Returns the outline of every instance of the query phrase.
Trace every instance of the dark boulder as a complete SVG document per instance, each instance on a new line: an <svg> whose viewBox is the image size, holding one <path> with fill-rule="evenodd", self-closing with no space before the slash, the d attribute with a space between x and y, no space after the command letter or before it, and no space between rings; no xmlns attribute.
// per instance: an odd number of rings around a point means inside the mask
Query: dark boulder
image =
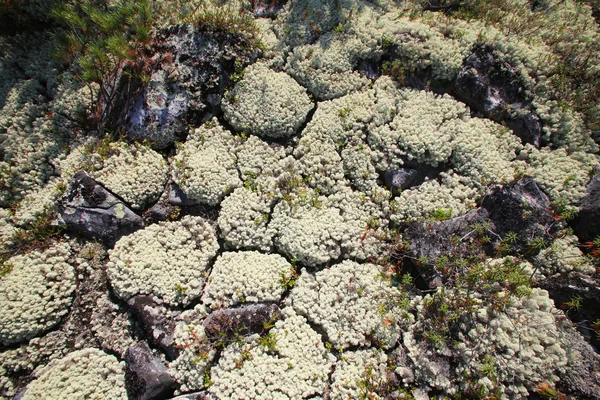
<svg viewBox="0 0 600 400"><path fill-rule="evenodd" d="M142 218L136 214L121 201L99 184L83 170L75 174L66 193L59 202L59 212L62 220L68 229L78 233L89 239L98 240L111 247L123 236L131 233L143 227Z"/></svg>
<svg viewBox="0 0 600 400"><path fill-rule="evenodd" d="M481 207L486 210L493 225L496 234L504 239L510 231L518 235L511 244L512 250L528 255L536 252L545 244L549 244L562 226L553 215L549 198L537 185L532 177L524 177L513 186L507 185L498 185L491 188L482 200Z"/></svg>
<svg viewBox="0 0 600 400"><path fill-rule="evenodd" d="M168 311L165 307L161 305L159 300L152 296L142 295L138 295L131 298L128 302L129 309L141 327L146 336L146 338L151 345L163 351L169 360L173 360L178 357L179 351L175 346L173 335L175 327L175 323L168 317Z"/></svg>
<svg viewBox="0 0 600 400"><path fill-rule="evenodd" d="M409 168L401 168L398 169L386 171L384 175L384 180L387 187L396 195L400 192L414 186L421 184L425 178L425 174L415 169Z"/></svg>
<svg viewBox="0 0 600 400"><path fill-rule="evenodd" d="M209 340L214 341L231 340L239 336L245 336L258 333L261 334L267 331L272 323L281 317L281 313L279 307L275 304L272 303L268 304L253 304L236 308L216 310L207 316L203 323L206 335Z"/></svg>
<svg viewBox="0 0 600 400"><path fill-rule="evenodd" d="M600 235L600 174L596 174L592 179L587 186L585 195L581 201L579 207L579 212L572 225L576 234L582 242L590 242Z"/></svg>
<svg viewBox="0 0 600 400"><path fill-rule="evenodd" d="M449 263L470 257L483 257L485 253L483 244L474 232L477 224L491 228L491 224L485 210L478 209L471 211L464 215L448 220L429 223L416 222L409 225L403 234L403 238L408 241L410 248L409 252L412 258L418 260L417 265L420 274L430 288L439 287L444 283L444 265L440 265L440 258L444 257Z"/></svg>
<svg viewBox="0 0 600 400"><path fill-rule="evenodd" d="M486 46L478 46L465 61L454 82L454 90L458 98L475 110L481 112L486 117L499 122L504 122L525 143L530 143L537 147L541 145L542 127L539 117L535 114L525 87L519 75L512 66L495 55L493 48Z"/></svg>
<svg viewBox="0 0 600 400"><path fill-rule="evenodd" d="M139 342L134 347L129 348L124 358L126 363L125 375L126 387L128 394L128 398L134 400L161 400L173 395L176 385L175 381L161 361L160 358L153 354L148 345L144 342Z"/></svg>
<svg viewBox="0 0 600 400"><path fill-rule="evenodd" d="M556 220L550 211L550 200L539 188L532 178L526 177L513 185L498 185L490 189L483 200L480 208L473 210L462 216L443 221L423 222L415 222L407 225L402 237L410 243L409 255L417 261L418 271L429 287L441 286L445 278L444 268L454 266L467 259L473 260L497 255L497 252L511 254L518 253L530 258L551 242L563 225ZM499 246L503 243L507 245L503 250Z"/></svg>
<svg viewBox="0 0 600 400"><path fill-rule="evenodd" d="M591 325L596 321L600 320L600 276L597 274L591 276L578 273L571 273L569 274L555 275L540 282L539 286L548 291L550 295L557 307L567 311L570 320L574 322L581 334L589 340L596 349L596 351L600 351L600 339L595 333ZM567 303L577 298L580 300L580 307L577 308L569 307Z"/></svg>
<svg viewBox="0 0 600 400"><path fill-rule="evenodd" d="M558 374L560 379L556 387L570 399L592 399L596 400L600 399L600 356L594 350L590 344L586 342L569 321L565 319L560 325L562 335L564 335L562 342L568 346L569 361L566 367L559 370Z"/></svg>
<svg viewBox="0 0 600 400"><path fill-rule="evenodd" d="M205 122L220 112L220 103L226 86L230 83L229 76L243 65L248 63L253 53L250 46L240 37L217 32L199 31L190 24L185 25L174 25L160 30L155 34L152 51L155 55L149 58L156 64L147 84L141 85L137 91L129 96L125 117L120 117L125 120L128 136L138 140L148 139L156 149L163 149L184 138L187 134L189 125Z"/></svg>

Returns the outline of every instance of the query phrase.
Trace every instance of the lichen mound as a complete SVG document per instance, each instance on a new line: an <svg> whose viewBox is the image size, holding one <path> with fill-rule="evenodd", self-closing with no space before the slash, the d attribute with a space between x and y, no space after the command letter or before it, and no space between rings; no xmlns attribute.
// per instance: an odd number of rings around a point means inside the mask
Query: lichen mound
<svg viewBox="0 0 600 400"><path fill-rule="evenodd" d="M246 69L244 77L224 99L222 104L225 117L237 131L243 131L264 137L275 138L282 138L291 136L301 127L313 105L305 90L293 78L282 72L275 72L260 64L256 64Z"/></svg>
<svg viewBox="0 0 600 400"><path fill-rule="evenodd" d="M154 294L170 304L187 304L201 295L205 280L207 266L219 248L214 230L205 220L199 217L186 216L180 221L159 223L120 239L110 253L110 260L107 265L109 279L117 295L125 300L138 294Z"/></svg>
<svg viewBox="0 0 600 400"><path fill-rule="evenodd" d="M225 307L245 302L279 301L286 287L286 282L289 282L293 275L291 265L282 256L275 254L263 254L256 251L248 251L244 252L225 252L215 262L202 299L204 304L210 305L214 308Z"/></svg>
<svg viewBox="0 0 600 400"><path fill-rule="evenodd" d="M39 377L28 386L22 400L28 400L47 399L66 400L105 399L124 400L128 399L125 387L124 366L115 357L95 348L87 348L76 351L57 361L53 362L43 369Z"/></svg>
<svg viewBox="0 0 600 400"><path fill-rule="evenodd" d="M244 344L230 344L223 352L218 364L211 371L212 385L208 390L220 399L300 399L324 393L329 372L334 358L325 347L319 334L310 327L304 317L298 315L290 308L282 309L285 319L276 322L275 327L270 330L269 337L273 340L265 347L265 340L261 341L257 335L247 338Z"/></svg>
<svg viewBox="0 0 600 400"><path fill-rule="evenodd" d="M204 328L202 324L202 320L206 315L203 306L197 306L195 309L184 312L182 317L189 321L176 325L174 333L174 338L175 344L180 350L180 354L178 358L169 364L169 369L171 374L180 385L179 390L183 392L198 390L205 386L204 379L204 374L217 352L206 337Z"/></svg>
<svg viewBox="0 0 600 400"><path fill-rule="evenodd" d="M336 364L334 372L332 375L332 383L331 398L336 400L366 398L375 400L381 398L376 390L388 383L387 374L387 366L388 358L386 354L379 350L369 349L367 350L361 350L344 352L341 360Z"/></svg>
<svg viewBox="0 0 600 400"><path fill-rule="evenodd" d="M114 143L110 145L111 156L102 161L102 168L98 171L92 172L92 176L101 184L124 200L134 209L144 209L153 204L159 197L163 191L168 175L168 167L162 156L153 150L140 144L128 145L121 143Z"/></svg>
<svg viewBox="0 0 600 400"><path fill-rule="evenodd" d="M177 154L174 160L173 179L180 187L188 198L206 205L214 206L220 203L226 195L241 185L236 163L235 151L237 144L236 138L213 119L191 133L185 144L179 146Z"/></svg>
<svg viewBox="0 0 600 400"><path fill-rule="evenodd" d="M414 301L417 311L417 321L404 335L404 344L413 363L416 380L425 385L442 391L451 396L460 391L478 390L482 393L500 392L505 398L524 398L537 382L556 382L561 369L567 365L568 357L563 334L560 327L561 313L555 307L546 290L533 289L530 295L508 298L508 305L499 310L491 304L481 304L475 311L475 315L459 325L459 332L455 333L458 340L452 343L441 342L433 347L427 337L438 332L423 332L429 318L424 312L432 301L432 295ZM497 292L498 300L508 296L505 292ZM486 365L492 365L492 372L485 374ZM441 291L433 296L443 296Z"/></svg>
<svg viewBox="0 0 600 400"><path fill-rule="evenodd" d="M5 345L17 343L31 338L55 326L68 311L76 285L74 270L67 262L69 255L69 247L65 245L57 245L43 252L34 251L27 254L13 257L6 262L10 269L8 273L0 279L0 342Z"/></svg>
<svg viewBox="0 0 600 400"><path fill-rule="evenodd" d="M361 264L351 261L345 261L328 269L317 272L314 276L303 270L299 280L290 295L289 302L297 312L323 328L331 341L337 347L380 345L387 348L394 345L400 336L401 327L410 317L402 311L400 302L405 297L404 293L394 287L382 277L379 267L372 264Z"/></svg>

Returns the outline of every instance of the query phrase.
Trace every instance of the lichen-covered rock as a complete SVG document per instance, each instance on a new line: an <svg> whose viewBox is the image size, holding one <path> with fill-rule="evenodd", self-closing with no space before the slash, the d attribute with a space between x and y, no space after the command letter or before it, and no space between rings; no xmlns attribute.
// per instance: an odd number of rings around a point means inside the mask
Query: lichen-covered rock
<svg viewBox="0 0 600 400"><path fill-rule="evenodd" d="M281 309L274 303L255 303L234 308L218 309L214 310L204 319L203 324L206 336L212 341L216 343L220 341L234 341L240 337L240 335L246 336L254 334L261 334L271 325L281 318Z"/></svg>
<svg viewBox="0 0 600 400"><path fill-rule="evenodd" d="M162 350L166 355L168 359L173 359L177 358L179 351L175 346L173 334L174 334L175 324L168 309L164 305L160 303L160 300L152 296L140 295L136 295L128 301L129 309L141 327L146 336L146 340L152 345Z"/></svg>
<svg viewBox="0 0 600 400"><path fill-rule="evenodd" d="M536 147L541 145L542 127L539 117L532 111L531 100L531 95L521 81L519 74L507 63L499 59L494 53L494 49L479 45L465 61L454 82L454 86L458 95L472 108L484 113L485 116L497 121L504 121L524 143L530 143Z"/></svg>
<svg viewBox="0 0 600 400"><path fill-rule="evenodd" d="M5 345L16 343L29 339L55 326L68 313L76 283L74 269L67 262L70 250L67 244L58 244L44 251L33 251L25 255L14 256L5 262L8 271L0 280L0 313L2 317L0 321L0 342Z"/></svg>
<svg viewBox="0 0 600 400"><path fill-rule="evenodd" d="M551 276L557 273L563 274L575 271L584 274L591 275L597 270L589 259L585 258L579 246L579 242L576 236L570 235L565 235L554 240L548 248L541 250L535 258L534 262L540 273L546 276Z"/></svg>
<svg viewBox="0 0 600 400"><path fill-rule="evenodd" d="M455 173L451 169L447 172L441 173L438 180L428 180L417 187L403 191L395 200L395 204L394 211L390 218L393 222L406 221L413 221L431 218L441 213L446 216L451 217L458 216L466 213L476 205L475 199L480 195L478 190L470 187L471 180L468 178Z"/></svg>
<svg viewBox="0 0 600 400"><path fill-rule="evenodd" d="M76 351L59 360L51 363L40 371L38 378L28 385L22 400L29 400L50 398L60 400L80 400L98 398L107 398L123 400L127 400L124 378L124 366L115 357L95 348L88 348Z"/></svg>
<svg viewBox="0 0 600 400"><path fill-rule="evenodd" d="M199 217L186 216L181 221L154 224L145 229L120 239L110 253L110 261L107 265L109 279L116 294L126 300L138 294L156 295L169 304L188 304L194 299L200 296L207 276L206 269L219 248L214 230L205 220Z"/></svg>
<svg viewBox="0 0 600 400"><path fill-rule="evenodd" d="M327 334L329 341L337 347L345 348L351 346L381 346L387 348L392 347L400 337L402 327L410 318L409 314L402 309L402 303L406 296L402 291L391 286L390 282L386 281L380 268L373 264L361 264L351 261L345 261L312 275L304 269L287 302L300 314L306 316L308 320L321 326Z"/></svg>
<svg viewBox="0 0 600 400"><path fill-rule="evenodd" d="M149 148L139 144L127 145L123 143L110 143L110 156L102 161L102 169L90 173L95 179L109 190L117 195L130 205L134 210L145 209L157 201L163 191L168 175L168 167L161 155Z"/></svg>
<svg viewBox="0 0 600 400"><path fill-rule="evenodd" d="M361 42L354 38L340 40L332 34L326 34L320 38L318 42L314 44L295 47L288 57L286 67L286 71L296 79L304 86L319 100L327 100L339 97L356 90L360 90L368 85L369 79L364 75L352 69L358 64L361 48L365 47Z"/></svg>
<svg viewBox="0 0 600 400"><path fill-rule="evenodd" d="M213 308L229 307L236 304L248 302L258 302L271 301L278 302L287 287L287 283L292 280L295 272L285 258L276 254L263 254L256 251L241 251L239 252L225 252L216 259L206 285L202 299L203 303Z"/></svg>
<svg viewBox="0 0 600 400"><path fill-rule="evenodd" d="M244 77L223 100L223 109L225 117L237 131L244 131L264 137L275 138L284 138L292 135L301 127L313 105L306 92L294 79L282 72L275 72L260 64L255 64L245 70Z"/></svg>
<svg viewBox="0 0 600 400"><path fill-rule="evenodd" d="M341 257L346 258L353 257L364 259L382 250L381 244L374 235L367 238L365 234L367 230L387 223L382 210L384 206L347 188L328 197L318 195L317 191L305 190L294 199L281 201L275 206L269 226L276 230L274 241L276 247L282 252L308 266L321 265ZM385 203L389 197L389 192L378 193Z"/></svg>
<svg viewBox="0 0 600 400"><path fill-rule="evenodd" d="M211 371L212 384L208 390L219 398L231 398L260 399L275 396L281 399L297 399L324 393L333 357L325 347L321 337L309 326L304 317L295 314L293 310L287 308L283 310L284 319L276 322L275 327L269 331L269 341L262 341L258 335L247 337L244 343L230 345L224 350L218 363Z"/></svg>
<svg viewBox="0 0 600 400"><path fill-rule="evenodd" d="M203 125L190 134L185 144L179 147L178 152L174 160L173 177L174 181L188 198L210 206L218 205L225 196L237 187L242 185L236 165L235 149L237 144L236 138L222 127L221 127L215 119Z"/></svg>

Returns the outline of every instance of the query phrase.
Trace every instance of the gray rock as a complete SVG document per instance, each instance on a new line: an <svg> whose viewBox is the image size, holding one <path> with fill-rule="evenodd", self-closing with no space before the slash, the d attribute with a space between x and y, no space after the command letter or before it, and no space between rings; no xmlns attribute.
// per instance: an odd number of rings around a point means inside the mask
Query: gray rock
<svg viewBox="0 0 600 400"><path fill-rule="evenodd" d="M137 140L149 139L155 149L163 149L184 138L187 134L189 125L205 122L220 112L220 103L226 86L229 82L229 75L236 72L236 66L246 64L249 59L250 49L244 47L242 41L234 36L216 32L204 32L196 30L192 24L171 26L158 31L155 36L153 51L157 66L151 74L149 83L141 87L131 98L124 118L128 136Z"/></svg>
<svg viewBox="0 0 600 400"><path fill-rule="evenodd" d="M600 399L600 355L598 355L590 344L586 342L569 321L565 319L562 323L561 329L564 336L563 343L568 346L569 358L569 362L566 367L559 372L559 376L560 380L557 384L557 388L571 399Z"/></svg>
<svg viewBox="0 0 600 400"><path fill-rule="evenodd" d="M410 168L402 168L394 170L389 170L384 175L385 185L396 195L400 192L414 186L421 184L425 178L425 174L416 169Z"/></svg>
<svg viewBox="0 0 600 400"><path fill-rule="evenodd" d="M100 185L84 171L79 171L73 177L66 194L61 199L59 203L59 214L67 228L82 235L87 238L101 241L109 246L113 246L122 236L127 235L143 227L142 218L136 214L121 201Z"/></svg>
<svg viewBox="0 0 600 400"><path fill-rule="evenodd" d="M482 113L487 117L499 122L504 122L525 143L530 143L537 147L541 145L542 127L539 117L535 114L526 90L518 74L512 66L498 59L494 54L494 49L486 46L478 46L466 60L462 68L459 72L454 82L454 89L458 97L473 109Z"/></svg>
<svg viewBox="0 0 600 400"><path fill-rule="evenodd" d="M126 368L125 373L126 387L128 394L128 398L134 400L157 400L166 398L173 395L176 385L175 381L159 358L155 356L145 342L140 342L128 350L125 356Z"/></svg>
<svg viewBox="0 0 600 400"><path fill-rule="evenodd" d="M573 227L580 240L584 242L590 242L600 235L600 174L596 174L592 179L587 186L585 195L580 204L580 209L578 215L573 222Z"/></svg>
<svg viewBox="0 0 600 400"><path fill-rule="evenodd" d="M168 359L173 360L178 357L179 351L175 346L173 335L175 324L172 320L168 318L168 310L158 302L160 301L152 296L142 295L136 295L128 301L129 308L132 313L141 326L145 334L147 339L151 345L160 349L164 352Z"/></svg>
<svg viewBox="0 0 600 400"><path fill-rule="evenodd" d="M168 200L169 204L177 206L194 206L200 204L192 199L189 199L177 184L171 181L168 187Z"/></svg>
<svg viewBox="0 0 600 400"><path fill-rule="evenodd" d="M255 304L244 306L237 308L216 310L207 316L203 323L206 335L208 339L213 341L230 340L239 335L245 336L257 333L262 334L268 330L267 323L276 321L281 315L280 308L275 304L271 303L269 304Z"/></svg>

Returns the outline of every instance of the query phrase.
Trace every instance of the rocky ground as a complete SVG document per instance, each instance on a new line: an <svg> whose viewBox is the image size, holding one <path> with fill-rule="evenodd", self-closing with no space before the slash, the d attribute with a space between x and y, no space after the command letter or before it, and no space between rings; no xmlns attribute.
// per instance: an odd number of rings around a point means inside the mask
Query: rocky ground
<svg viewBox="0 0 600 400"><path fill-rule="evenodd" d="M168 3L154 2L150 34L144 40L139 22L124 21L125 56L102 37L118 30L90 8L72 6L71 19L49 18L49 2L0 5L0 118L0 245L0 397L8 399L267 399L600 398L600 168L598 163L600 71L597 8L575 1L419 2L340 0L191 3L176 10ZM83 42L69 60L52 57L64 31L84 37L97 28L96 42ZM99 76L86 74L85 58L93 60L93 44L115 52L106 69L95 66ZM116 15L126 14L125 1L105 5Z"/></svg>

